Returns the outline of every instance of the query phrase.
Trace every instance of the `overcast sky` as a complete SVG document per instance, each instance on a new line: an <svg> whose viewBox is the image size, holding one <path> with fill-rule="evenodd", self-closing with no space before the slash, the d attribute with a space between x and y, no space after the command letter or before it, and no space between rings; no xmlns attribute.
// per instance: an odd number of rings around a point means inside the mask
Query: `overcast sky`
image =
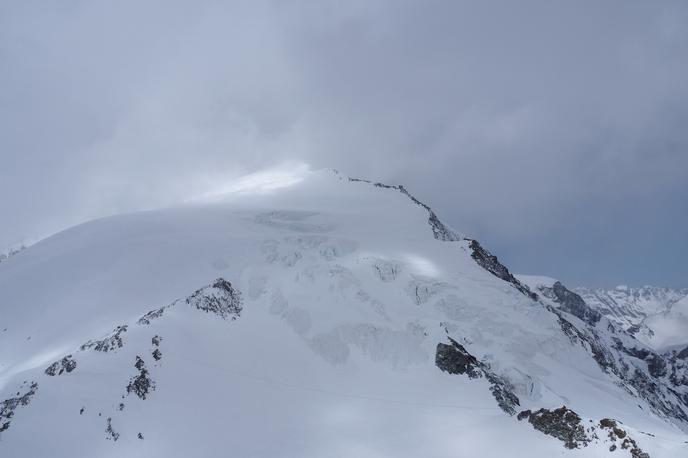
<svg viewBox="0 0 688 458"><path fill-rule="evenodd" d="M44 235L94 217L173 203L214 189L248 172L302 162L314 168L333 167L349 175L402 184L433 206L444 221L482 241L518 273L551 275L571 285L653 284L688 287L688 2L682 1L350 1L60 1L0 0L0 247Z"/></svg>

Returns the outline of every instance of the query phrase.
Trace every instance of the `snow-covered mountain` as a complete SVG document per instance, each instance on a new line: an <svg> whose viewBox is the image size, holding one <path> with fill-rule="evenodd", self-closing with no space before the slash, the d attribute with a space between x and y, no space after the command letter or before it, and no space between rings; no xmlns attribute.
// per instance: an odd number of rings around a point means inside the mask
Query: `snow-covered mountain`
<svg viewBox="0 0 688 458"><path fill-rule="evenodd" d="M674 305L688 296L688 289L681 289L647 286L636 288L625 286L618 286L613 289L576 288L575 291L592 307L608 318L619 327L626 330L644 343L658 350L679 345L688 345L688 307L683 308L679 306L674 309Z"/></svg>
<svg viewBox="0 0 688 458"><path fill-rule="evenodd" d="M688 453L688 354L659 355L585 303L582 298L557 281L542 277L516 277L479 243L446 226L432 210L401 187L356 180L327 171L306 173L286 187L266 193L241 193L160 210L107 218L86 223L45 239L0 264L0 457L146 456L345 457L523 457L581 456L679 457Z"/></svg>

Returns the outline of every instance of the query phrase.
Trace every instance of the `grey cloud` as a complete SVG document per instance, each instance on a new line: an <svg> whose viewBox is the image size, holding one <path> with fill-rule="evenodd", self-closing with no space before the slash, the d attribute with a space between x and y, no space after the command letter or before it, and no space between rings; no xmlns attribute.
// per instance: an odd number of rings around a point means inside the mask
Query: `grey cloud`
<svg viewBox="0 0 688 458"><path fill-rule="evenodd" d="M490 243L517 270L554 275L575 283L644 282L684 284L688 269L674 258L688 254L681 228L688 224L688 212L681 196L687 195L688 145L688 8L683 2L411 1L362 0L349 2L268 1L206 2L7 2L0 9L0 212L12 223L0 225L0 246L44 234L91 217L172 203L245 173L290 160L302 160L314 167L335 167L349 174L403 183L432 204L448 222Z"/></svg>

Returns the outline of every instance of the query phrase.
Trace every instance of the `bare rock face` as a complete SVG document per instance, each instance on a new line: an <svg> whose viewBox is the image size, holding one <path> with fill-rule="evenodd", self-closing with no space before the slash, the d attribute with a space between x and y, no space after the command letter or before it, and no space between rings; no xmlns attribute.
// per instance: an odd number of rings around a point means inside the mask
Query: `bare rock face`
<svg viewBox="0 0 688 458"><path fill-rule="evenodd" d="M653 377L658 378L665 376L667 373L667 365L664 359L660 356L656 354L652 354L646 359L648 370Z"/></svg>
<svg viewBox="0 0 688 458"><path fill-rule="evenodd" d="M516 414L516 407L520 405L520 400L513 392L513 388L510 382L506 379L498 376L490 372L486 372L486 377L491 384L490 391L497 402L498 406L506 413L510 415Z"/></svg>
<svg viewBox="0 0 688 458"><path fill-rule="evenodd" d="M152 380L143 360L140 356L136 357L135 367L140 373L132 378L126 388L127 392L136 394L140 399L145 400L151 391L155 390L155 382Z"/></svg>
<svg viewBox="0 0 688 458"><path fill-rule="evenodd" d="M550 410L544 408L534 412L527 410L520 412L517 417L520 420L527 419L534 428L546 434L563 441L566 448L572 449L587 445L590 441L582 424L580 416L563 405L561 408Z"/></svg>
<svg viewBox="0 0 688 458"><path fill-rule="evenodd" d="M614 442L610 448L610 451L616 450L617 446L617 439L620 443L618 446L623 450L628 450L632 458L650 458L650 455L639 448L635 440L630 437L625 430L620 427L617 421L606 418L599 421L599 425L600 429L608 432L608 438L613 442Z"/></svg>
<svg viewBox="0 0 688 458"><path fill-rule="evenodd" d="M441 343L437 344L436 357L436 366L442 370L451 374L467 374L471 379L482 377L480 364L475 357L469 354L463 346L452 340L452 345Z"/></svg>
<svg viewBox="0 0 688 458"><path fill-rule="evenodd" d="M476 262L476 263L495 276L503 280L512 284L519 291L533 300L537 300L538 298L537 294L533 292L525 285L520 282L504 265L500 263L497 257L481 246L477 240L470 240L469 247L472 251L471 256Z"/></svg>
<svg viewBox="0 0 688 458"><path fill-rule="evenodd" d="M10 425L10 421L13 417L17 408L21 406L27 406L32 398L36 393L39 385L35 382L29 383L25 381L22 385L22 387L26 387L26 390L23 394L17 391L16 396L5 400L0 403L0 433L7 430Z"/></svg>
<svg viewBox="0 0 688 458"><path fill-rule="evenodd" d="M544 296L559 304L560 309L577 317L587 323L593 325L600 321L602 315L597 311L588 306L581 296L567 289L561 282L556 281L551 288L539 288Z"/></svg>
<svg viewBox="0 0 688 458"><path fill-rule="evenodd" d="M242 310L242 300L240 292L233 287L230 282L219 277L212 285L198 290L186 299L186 303L191 306L208 313L213 313L224 319L236 320L239 317Z"/></svg>
<svg viewBox="0 0 688 458"><path fill-rule="evenodd" d="M60 360L56 361L46 368L45 373L50 376L62 375L64 373L70 373L76 368L77 364L76 360L74 360L71 354L66 356Z"/></svg>
<svg viewBox="0 0 688 458"><path fill-rule="evenodd" d="M621 426L617 421L607 418L600 420L598 424L592 424L586 428L578 414L565 406L552 410L542 408L534 412L527 410L520 412L517 417L519 421L526 419L536 430L561 440L566 448L573 449L587 446L591 443L604 443L609 444L609 452L619 449L627 451L631 458L650 458L649 454L643 451Z"/></svg>
<svg viewBox="0 0 688 458"><path fill-rule="evenodd" d="M491 385L490 390L500 408L507 414L512 415L516 414L516 406L520 405L519 399L513 392L511 384L505 379L497 375L491 371L488 365L478 360L472 355L460 344L449 337L450 344L438 343L436 351L436 366L443 371L452 374L464 374L472 379L485 377Z"/></svg>
<svg viewBox="0 0 688 458"><path fill-rule="evenodd" d="M152 320L154 320L162 316L167 306L165 306L158 309L152 310L148 312L143 316L136 322L140 325L150 325Z"/></svg>
<svg viewBox="0 0 688 458"><path fill-rule="evenodd" d="M192 295L182 300L178 300L165 306L149 311L138 320L137 324L142 325L150 325L152 321L161 318L166 310L181 303L185 303L192 307L205 312L215 314L226 320L236 320L240 315L243 308L243 301L240 291L234 288L230 282L222 278L218 278L213 283L195 291Z"/></svg>
<svg viewBox="0 0 688 458"><path fill-rule="evenodd" d="M122 325L115 328L112 333L100 340L91 341L91 339L80 347L82 351L90 349L102 352L108 352L123 347L124 343L122 338L122 334L127 331L128 327L127 325Z"/></svg>

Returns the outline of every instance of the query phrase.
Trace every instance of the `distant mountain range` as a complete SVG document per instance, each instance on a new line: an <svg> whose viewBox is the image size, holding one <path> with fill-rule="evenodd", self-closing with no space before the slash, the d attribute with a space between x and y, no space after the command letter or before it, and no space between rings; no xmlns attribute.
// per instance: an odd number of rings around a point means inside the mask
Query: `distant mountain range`
<svg viewBox="0 0 688 458"><path fill-rule="evenodd" d="M615 324L633 335L639 340L656 349L661 349L684 344L688 345L688 323L684 323L688 318L688 307L682 302L688 295L688 288L679 289L662 287L646 286L636 288L625 286L618 286L612 289L592 288L577 288L573 290L583 298L585 302L608 318Z"/></svg>

